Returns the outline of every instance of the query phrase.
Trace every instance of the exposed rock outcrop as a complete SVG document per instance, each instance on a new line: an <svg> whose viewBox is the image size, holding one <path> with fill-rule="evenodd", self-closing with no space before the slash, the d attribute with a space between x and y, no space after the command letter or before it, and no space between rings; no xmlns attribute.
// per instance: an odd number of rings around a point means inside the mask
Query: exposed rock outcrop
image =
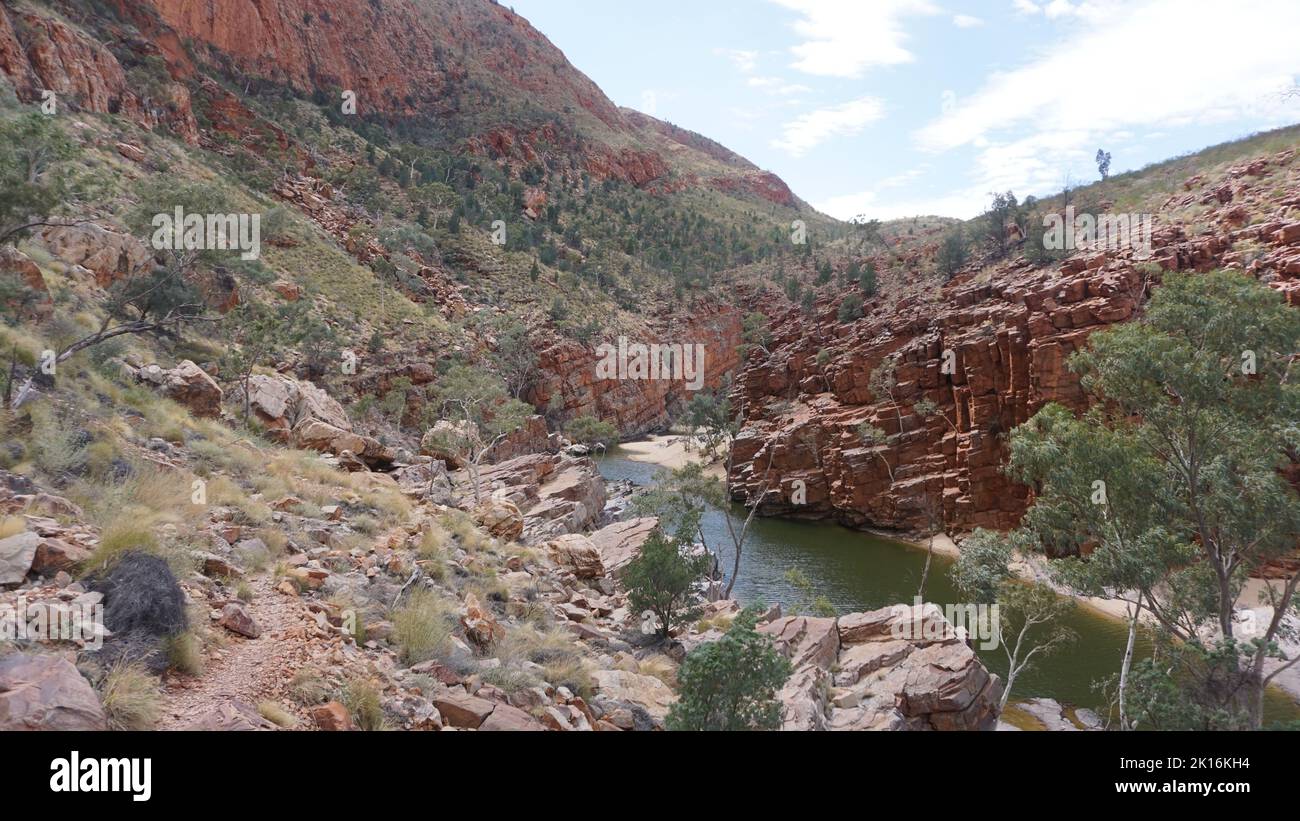
<svg viewBox="0 0 1300 821"><path fill-rule="evenodd" d="M996 727L1002 684L996 676L991 675L933 604L914 607L900 606L835 618L783 617L760 626L759 631L772 637L779 650L790 659L795 671L779 695L784 705L784 730L992 730Z"/></svg>
<svg viewBox="0 0 1300 821"><path fill-rule="evenodd" d="M198 128L192 109L188 90L183 84L166 79L157 99L145 100L132 88L124 68L111 50L58 17L30 8L12 8L8 5L0 8L0 72L8 76L21 100L40 103L46 91L55 92L57 105L69 109L124 116L149 130L162 123L191 145L198 142Z"/></svg>
<svg viewBox="0 0 1300 821"><path fill-rule="evenodd" d="M264 425L272 438L288 444L341 456L346 452L372 468L387 468L395 462L396 452L372 437L354 432L350 420L341 405L313 383L280 374L272 375L255 374L248 379L248 404L256 419ZM241 405L244 401L242 386L235 394Z"/></svg>
<svg viewBox="0 0 1300 821"><path fill-rule="evenodd" d="M155 363L133 370L133 375L138 381L149 384L163 395L183 405L196 416L210 418L220 418L223 391L213 378L190 360L184 360L174 368L164 369Z"/></svg>
<svg viewBox="0 0 1300 821"><path fill-rule="evenodd" d="M849 525L921 530L927 526L927 506L935 504L946 529L1012 528L1030 503L1030 492L1003 474L1010 432L1050 402L1081 411L1089 400L1067 362L1096 331L1136 317L1163 270L1206 271L1216 267L1244 267L1244 257L1231 251L1236 242L1261 243L1265 249L1246 268L1295 304L1300 303L1300 225L1267 209L1276 199L1242 176L1227 172L1235 202L1252 201L1254 223L1240 228L1229 204L1220 209L1221 230L1189 238L1180 226L1156 226L1150 261L1143 265L1131 249L1080 251L1053 269L1034 268L1022 258L1006 262L978 282L961 275L936 293L868 303L865 317L849 325L838 321L833 301L823 301L812 321L791 307L774 316L770 357L754 351L736 382L734 403L746 413L746 425L735 444L731 482L737 499L755 499L766 486L763 513L808 518L833 518ZM1262 161L1297 186L1300 171L1289 152ZM872 392L872 371L893 362L893 388ZM1220 182L1200 180L1189 197L1201 197ZM857 431L865 423L884 436L866 443Z"/></svg>
<svg viewBox="0 0 1300 821"><path fill-rule="evenodd" d="M527 397L537 408L556 407L564 420L589 416L613 422L624 437L633 437L665 427L691 396L687 383L680 379L598 379L598 365L601 360L595 349L565 338L557 338L539 350L539 368L542 375ZM701 386L714 390L722 385L726 376L740 368L739 349L742 343L742 312L736 307L701 303L695 307L689 319L666 326L646 329L644 338L627 337L629 344L702 345L704 353Z"/></svg>
<svg viewBox="0 0 1300 821"><path fill-rule="evenodd" d="M605 504L605 484L595 463L591 459L544 453L536 453L481 468L479 474L480 496L513 505L523 516L522 538L528 543L535 543L561 534L582 532L598 523ZM456 474L457 484L465 488L465 499L473 501L468 470Z"/></svg>

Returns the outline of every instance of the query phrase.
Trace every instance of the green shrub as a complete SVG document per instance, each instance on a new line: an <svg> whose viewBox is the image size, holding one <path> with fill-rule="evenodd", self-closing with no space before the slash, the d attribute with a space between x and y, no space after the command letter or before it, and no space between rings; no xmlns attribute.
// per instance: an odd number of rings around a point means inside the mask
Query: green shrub
<svg viewBox="0 0 1300 821"><path fill-rule="evenodd" d="M782 706L776 695L792 673L791 663L777 651L770 638L757 632L755 628L758 611L751 607L739 615L723 638L700 646L687 656L677 674L681 699L672 706L666 720L667 729L677 731L731 731L780 729L782 717Z"/></svg>

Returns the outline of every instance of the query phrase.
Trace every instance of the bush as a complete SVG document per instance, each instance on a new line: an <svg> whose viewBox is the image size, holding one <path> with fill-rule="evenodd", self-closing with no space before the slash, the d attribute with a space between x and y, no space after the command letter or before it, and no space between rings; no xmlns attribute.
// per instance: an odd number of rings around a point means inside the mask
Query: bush
<svg viewBox="0 0 1300 821"><path fill-rule="evenodd" d="M792 673L791 663L778 652L770 639L755 630L758 611L751 607L739 615L723 638L703 645L687 656L678 673L680 700L672 706L666 720L667 729L677 731L720 731L775 730L781 727L782 707L776 695Z"/></svg>
<svg viewBox="0 0 1300 821"><path fill-rule="evenodd" d="M673 625L696 618L700 609L695 603L694 585L705 575L710 562L710 556L705 553L691 554L687 552L692 546L667 537L657 530L645 543L639 555L626 568L624 582L628 590L628 600L635 613L651 612L659 619L659 636L667 638Z"/></svg>
<svg viewBox="0 0 1300 821"><path fill-rule="evenodd" d="M939 270L946 278L950 278L967 263L968 253L965 240L959 229L947 235L940 247L937 256L937 262Z"/></svg>
<svg viewBox="0 0 1300 821"><path fill-rule="evenodd" d="M855 321L863 316L863 300L861 296L856 294L852 294L843 300L838 309L838 322L845 323Z"/></svg>
<svg viewBox="0 0 1300 821"><path fill-rule="evenodd" d="M133 633L159 638L177 635L188 627L185 596L166 561L160 557L137 551L124 553L103 577L92 579L91 589L104 594L104 625L117 636Z"/></svg>
<svg viewBox="0 0 1300 821"><path fill-rule="evenodd" d="M377 731L385 728L385 723L380 694L374 685L362 679L351 679L344 688L340 700L348 710L357 726L364 731Z"/></svg>
<svg viewBox="0 0 1300 821"><path fill-rule="evenodd" d="M614 424L588 416L583 416L572 421L565 427L565 434L575 444L591 445L609 443L617 438L617 429Z"/></svg>

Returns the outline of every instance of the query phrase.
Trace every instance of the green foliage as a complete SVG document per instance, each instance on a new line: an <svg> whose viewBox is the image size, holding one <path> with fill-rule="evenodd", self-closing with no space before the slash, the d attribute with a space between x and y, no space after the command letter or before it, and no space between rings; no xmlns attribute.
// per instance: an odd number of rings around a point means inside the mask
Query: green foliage
<svg viewBox="0 0 1300 821"><path fill-rule="evenodd" d="M1209 649L1200 642L1174 642L1163 636L1157 643L1152 655L1135 663L1129 677L1127 702L1130 722L1133 729L1151 731L1239 731L1253 729L1246 712L1240 709L1238 697L1242 679L1238 670L1239 650L1231 641Z"/></svg>
<svg viewBox="0 0 1300 821"><path fill-rule="evenodd" d="M1206 644L1212 657L1229 648L1237 655L1236 708L1259 727L1266 658L1277 653L1276 642L1294 635L1284 620L1253 635L1239 637L1233 612L1250 575L1293 549L1300 531L1300 498L1280 474L1300 440L1300 388L1286 377L1300 329L1300 316L1271 289L1240 273L1220 272L1201 275L1168 274L1153 296L1145 317L1092 336L1089 348L1070 361L1087 389L1105 400L1079 420L1062 407L1049 406L1012 434L1010 474L1037 489L1036 502L1024 518L1022 540L1054 555L1075 556L1057 563L1057 577L1080 593L1105 596L1131 590L1169 638L1187 643L1215 633L1222 637ZM1209 679L1208 688L1184 691L1183 699L1209 710L1220 710L1222 684ZM1279 595L1272 605L1295 612L1295 597Z"/></svg>
<svg viewBox="0 0 1300 821"><path fill-rule="evenodd" d="M754 629L759 610L750 607L739 615L723 638L700 646L687 656L678 673L680 700L671 707L665 726L672 731L758 731L780 729L783 709L776 695L792 673L791 663L778 652L770 638Z"/></svg>
<svg viewBox="0 0 1300 821"><path fill-rule="evenodd" d="M963 232L959 228L946 235L939 248L936 261L939 270L946 278L950 278L966 264L969 256L966 242Z"/></svg>
<svg viewBox="0 0 1300 821"><path fill-rule="evenodd" d="M125 278L113 284L110 288L108 306L110 312L119 317L144 320L149 319L160 320L170 315L197 316L203 312L203 300L198 290L185 279L183 272L172 266L154 265L148 274Z"/></svg>
<svg viewBox="0 0 1300 821"><path fill-rule="evenodd" d="M832 618L837 616L838 612L829 598L822 594L817 593L812 582L802 570L796 567L788 570L784 576L785 580L801 594L802 601L793 606L792 613L805 614L825 618Z"/></svg>
<svg viewBox="0 0 1300 821"><path fill-rule="evenodd" d="M863 297L857 294L851 294L845 297L838 308L837 317L840 323L849 323L861 318L863 315Z"/></svg>
<svg viewBox="0 0 1300 821"><path fill-rule="evenodd" d="M772 337L769 327L769 318L761 312L753 312L746 315L743 321L743 338L746 344L767 348L771 345Z"/></svg>
<svg viewBox="0 0 1300 821"><path fill-rule="evenodd" d="M734 414L724 386L720 391L705 390L695 393L688 402L685 417L685 422L693 432L694 437L700 442L705 454L711 458L725 445L729 444L739 429L739 423Z"/></svg>
<svg viewBox="0 0 1300 821"><path fill-rule="evenodd" d="M979 529L963 541L958 559L951 568L950 574L954 583L964 594L981 603L993 603L1002 584L1011 578L1010 564L1014 555L1014 545L1011 540L995 532Z"/></svg>
<svg viewBox="0 0 1300 821"><path fill-rule="evenodd" d="M875 296L878 292L878 288L877 273L873 264L868 262L858 276L858 283L864 297L869 299Z"/></svg>
<svg viewBox="0 0 1300 821"><path fill-rule="evenodd" d="M30 232L29 223L47 220L68 200L75 181L68 166L81 152L80 146L66 134L56 118L38 113L32 113L7 121L0 121L0 243L14 241Z"/></svg>
<svg viewBox="0 0 1300 821"><path fill-rule="evenodd" d="M618 435L617 427L612 423L601 420L591 416L583 416L569 422L565 427L565 434L569 440L577 444L590 445L605 444L616 440Z"/></svg>
<svg viewBox="0 0 1300 821"><path fill-rule="evenodd" d="M712 559L706 552L692 552L692 542L687 539L669 537L657 529L644 544L638 556L626 567L623 581L628 593L628 601L635 613L652 612L657 619L659 636L667 638L675 625L696 618L701 611L694 586L705 576Z"/></svg>

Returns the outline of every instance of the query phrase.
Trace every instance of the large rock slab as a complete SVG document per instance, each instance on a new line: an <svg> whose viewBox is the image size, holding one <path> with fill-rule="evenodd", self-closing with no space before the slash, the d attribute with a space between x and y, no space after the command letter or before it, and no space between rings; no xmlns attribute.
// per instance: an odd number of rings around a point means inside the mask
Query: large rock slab
<svg viewBox="0 0 1300 821"><path fill-rule="evenodd" d="M90 685L71 662L57 655L40 655L17 653L0 659L0 731L81 730L106 730L105 717L98 698Z"/></svg>
<svg viewBox="0 0 1300 821"><path fill-rule="evenodd" d="M643 709L657 722L662 722L672 705L677 699L676 694L658 678L622 670L601 670L593 673L594 690L606 700L636 705Z"/></svg>
<svg viewBox="0 0 1300 821"><path fill-rule="evenodd" d="M138 381L148 384L163 395L184 406L196 416L210 418L220 418L223 392L215 380L192 361L184 360L174 368L165 369L156 364L147 365L136 370L134 375Z"/></svg>
<svg viewBox="0 0 1300 821"><path fill-rule="evenodd" d="M41 541L41 536L37 532L28 531L0 540L0 585L20 584L31 569Z"/></svg>
<svg viewBox="0 0 1300 821"><path fill-rule="evenodd" d="M606 573L616 578L620 577L629 563L639 555L642 546L658 526L659 520L654 517L646 517L613 523L592 533L589 538L598 551Z"/></svg>

